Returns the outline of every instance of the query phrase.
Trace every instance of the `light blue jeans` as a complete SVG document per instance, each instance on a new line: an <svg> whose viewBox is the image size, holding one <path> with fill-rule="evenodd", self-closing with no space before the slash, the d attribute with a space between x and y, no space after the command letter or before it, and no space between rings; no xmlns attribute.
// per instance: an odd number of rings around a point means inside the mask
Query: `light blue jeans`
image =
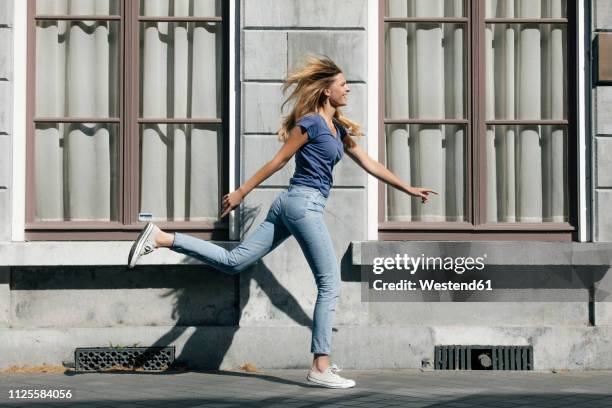
<svg viewBox="0 0 612 408"><path fill-rule="evenodd" d="M181 233L176 233L171 249L198 259L207 264L229 274L236 274L241 272L285 241L292 234L299 244L314 275L318 290L313 319L311 353L329 354L331 349L332 326L335 309L340 293L340 274L331 239L323 218L323 211L327 200L317 189L304 186L290 185L288 189L282 192L272 204L265 220L236 247L230 251L210 242Z"/></svg>

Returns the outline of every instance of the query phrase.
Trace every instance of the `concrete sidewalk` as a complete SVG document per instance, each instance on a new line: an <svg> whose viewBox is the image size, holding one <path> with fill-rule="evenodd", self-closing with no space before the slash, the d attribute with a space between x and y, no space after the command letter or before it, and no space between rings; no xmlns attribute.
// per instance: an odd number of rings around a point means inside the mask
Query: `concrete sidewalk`
<svg viewBox="0 0 612 408"><path fill-rule="evenodd" d="M548 372L454 372L407 370L346 370L342 374L357 381L357 387L347 390L337 390L315 387L305 381L306 370L266 370L260 374L235 371L165 373L112 373L20 374L0 374L0 407L7 407L161 407L315 407L324 406L347 407L504 407L510 408L521 407L612 407L612 372L567 372L556 374ZM72 399L10 399L10 390L71 390Z"/></svg>

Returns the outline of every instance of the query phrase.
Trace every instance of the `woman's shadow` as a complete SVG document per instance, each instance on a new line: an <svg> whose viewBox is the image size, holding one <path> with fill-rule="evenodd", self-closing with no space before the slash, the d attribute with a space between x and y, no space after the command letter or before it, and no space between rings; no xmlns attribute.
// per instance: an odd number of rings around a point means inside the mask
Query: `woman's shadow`
<svg viewBox="0 0 612 408"><path fill-rule="evenodd" d="M282 311L295 322L312 330L312 321L291 293L281 285L272 272L261 259L238 275L229 275L210 267L202 265L193 260L199 266L181 267L186 269L175 282L181 282L181 287L175 287L164 294L164 297L174 296L172 315L175 325L150 346L155 347L164 347L170 345L182 336L188 336L181 351L176 357L176 365L191 370L218 370L238 330L243 306L247 304L250 297L250 284L253 279L276 308ZM250 229L260 209L256 207L242 209L244 225Z"/></svg>

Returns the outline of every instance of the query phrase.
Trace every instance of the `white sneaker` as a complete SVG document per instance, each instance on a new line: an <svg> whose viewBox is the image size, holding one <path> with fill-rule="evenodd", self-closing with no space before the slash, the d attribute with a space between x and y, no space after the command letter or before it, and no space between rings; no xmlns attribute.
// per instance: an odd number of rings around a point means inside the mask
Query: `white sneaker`
<svg viewBox="0 0 612 408"><path fill-rule="evenodd" d="M343 371L334 364L325 370L325 372L321 373L319 371L311 369L307 377L307 380L314 383L325 387L332 388L350 388L355 386L355 381L341 377L336 373Z"/></svg>
<svg viewBox="0 0 612 408"><path fill-rule="evenodd" d="M161 230L155 224L148 222L143 229L139 236L133 244L130 251L128 258L128 267L132 269L135 265L139 257L143 255L146 255L154 251L158 247L155 243L154 236Z"/></svg>

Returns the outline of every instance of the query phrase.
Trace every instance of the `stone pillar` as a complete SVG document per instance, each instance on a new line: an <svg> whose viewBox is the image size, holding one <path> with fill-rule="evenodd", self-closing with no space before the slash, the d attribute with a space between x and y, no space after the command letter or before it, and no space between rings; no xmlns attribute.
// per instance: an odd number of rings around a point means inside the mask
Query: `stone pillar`
<svg viewBox="0 0 612 408"><path fill-rule="evenodd" d="M342 113L366 127L367 70L366 47L367 0L341 0L332 2L325 0L247 0L241 2L241 107L242 184L247 180L282 147L276 136L283 115L288 114L288 107L281 115L280 106L283 100L280 88L285 77L298 64L301 57L308 53L324 54L333 59L344 72L351 88L348 105ZM251 270L240 275L240 293L242 314L239 326L310 326L316 297L316 286L310 269L300 248L294 238L290 238L266 256ZM348 253L350 241L366 239L366 174L346 154L334 170L334 183L325 212L325 220L332 237L337 258L342 270L342 295L336 314L335 325L358 325L365 322L366 304L361 302L359 276L350 279L350 257ZM271 203L281 191L287 187L295 169L293 158L284 168L269 178L247 196L241 215L241 236L246 237L264 220ZM356 140L365 148L365 137Z"/></svg>
<svg viewBox="0 0 612 408"><path fill-rule="evenodd" d="M593 216L593 241L612 241L612 214L610 210L612 206L612 86L600 86L595 87L593 91L593 146L592 150L593 174L593 195L594 201ZM612 29L612 3L604 0L593 0L592 12L593 34Z"/></svg>
<svg viewBox="0 0 612 408"><path fill-rule="evenodd" d="M593 241L612 241L612 214L610 210L612 206L612 85L600 85L592 88L592 107L593 111L591 160L593 172L592 177L593 217ZM593 0L592 7L592 30L594 36L599 32L612 30L612 2L604 0ZM608 302L597 302L595 306L595 320L597 325L612 325L612 304ZM612 278L609 273L598 285L599 288L606 288L612 286ZM594 59L594 64L598 60Z"/></svg>
<svg viewBox="0 0 612 408"><path fill-rule="evenodd" d="M0 241L10 241L11 237L11 188L12 116L12 36L13 14L13 0L0 1Z"/></svg>

